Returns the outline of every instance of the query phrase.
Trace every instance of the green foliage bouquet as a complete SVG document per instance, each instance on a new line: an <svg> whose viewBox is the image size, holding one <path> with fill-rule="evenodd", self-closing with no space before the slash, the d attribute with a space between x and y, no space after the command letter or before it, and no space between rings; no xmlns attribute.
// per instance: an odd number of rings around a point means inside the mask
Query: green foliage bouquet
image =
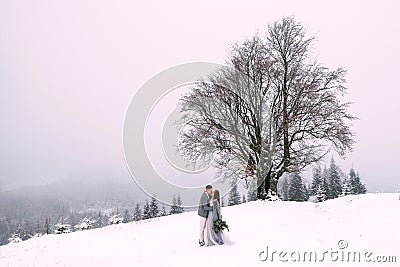
<svg viewBox="0 0 400 267"><path fill-rule="evenodd" d="M219 219L215 221L214 222L214 230L217 234L220 231L224 231L222 230L227 229L229 232L229 228L227 224L226 225L226 221L221 221L223 220Z"/></svg>

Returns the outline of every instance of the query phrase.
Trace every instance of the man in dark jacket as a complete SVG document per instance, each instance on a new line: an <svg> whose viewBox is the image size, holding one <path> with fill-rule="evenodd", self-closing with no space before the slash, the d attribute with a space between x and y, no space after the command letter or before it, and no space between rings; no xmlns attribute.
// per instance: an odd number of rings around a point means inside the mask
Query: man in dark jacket
<svg viewBox="0 0 400 267"><path fill-rule="evenodd" d="M200 217L200 233L199 242L200 246L204 246L205 245L204 238L204 233L206 221L208 214L208 212L212 210L212 207L210 207L209 203L211 196L212 191L212 187L211 185L207 185L205 191L201 194L198 210L198 214Z"/></svg>

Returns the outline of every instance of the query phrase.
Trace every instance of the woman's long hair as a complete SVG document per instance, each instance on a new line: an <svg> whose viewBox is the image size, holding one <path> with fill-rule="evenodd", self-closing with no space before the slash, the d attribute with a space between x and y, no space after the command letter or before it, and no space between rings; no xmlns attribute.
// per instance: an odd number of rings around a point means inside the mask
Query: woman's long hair
<svg viewBox="0 0 400 267"><path fill-rule="evenodd" d="M214 201L215 199L218 200L219 206L221 206L220 199L220 194L218 190L215 190L214 193Z"/></svg>

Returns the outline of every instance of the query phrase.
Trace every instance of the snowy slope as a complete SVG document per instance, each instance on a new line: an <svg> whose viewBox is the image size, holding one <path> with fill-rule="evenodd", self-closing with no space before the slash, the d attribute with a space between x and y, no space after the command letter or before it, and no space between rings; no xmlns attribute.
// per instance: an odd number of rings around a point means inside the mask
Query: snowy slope
<svg viewBox="0 0 400 267"><path fill-rule="evenodd" d="M376 255L387 256L396 256L397 263L346 263L345 266L400 266L400 202L398 194L381 193L342 197L322 203L272 202L252 202L237 206L222 208L223 216L230 226L229 238L231 242L227 245L211 247L199 247L197 243L198 237L198 217L195 211L136 223L116 225L98 229L61 235L50 235L0 247L0 266L203 266L288 266L294 264L289 253L296 252L315 251L321 260L324 251L372 252L370 259L374 260ZM342 262L333 262L327 255L322 263L296 262L295 266L342 266ZM277 251L272 262L270 257L264 262L266 253L259 253L266 250L268 245L268 252ZM288 259L288 262L281 262L277 254L283 251L288 253L280 259ZM338 240L346 240L340 244L348 244L347 248L340 250L338 246Z"/></svg>

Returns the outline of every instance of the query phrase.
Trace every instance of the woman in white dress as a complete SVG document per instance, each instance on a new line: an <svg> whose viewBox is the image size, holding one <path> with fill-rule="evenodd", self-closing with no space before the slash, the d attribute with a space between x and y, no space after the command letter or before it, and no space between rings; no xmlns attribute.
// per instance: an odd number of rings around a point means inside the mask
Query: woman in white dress
<svg viewBox="0 0 400 267"><path fill-rule="evenodd" d="M224 244L223 238L222 231L221 231L217 233L214 231L214 222L219 219L222 219L221 210L220 199L220 195L218 190L214 190L211 195L212 196L209 204L213 207L213 210L209 212L206 222L206 227L205 227L207 246L217 245L221 245Z"/></svg>

